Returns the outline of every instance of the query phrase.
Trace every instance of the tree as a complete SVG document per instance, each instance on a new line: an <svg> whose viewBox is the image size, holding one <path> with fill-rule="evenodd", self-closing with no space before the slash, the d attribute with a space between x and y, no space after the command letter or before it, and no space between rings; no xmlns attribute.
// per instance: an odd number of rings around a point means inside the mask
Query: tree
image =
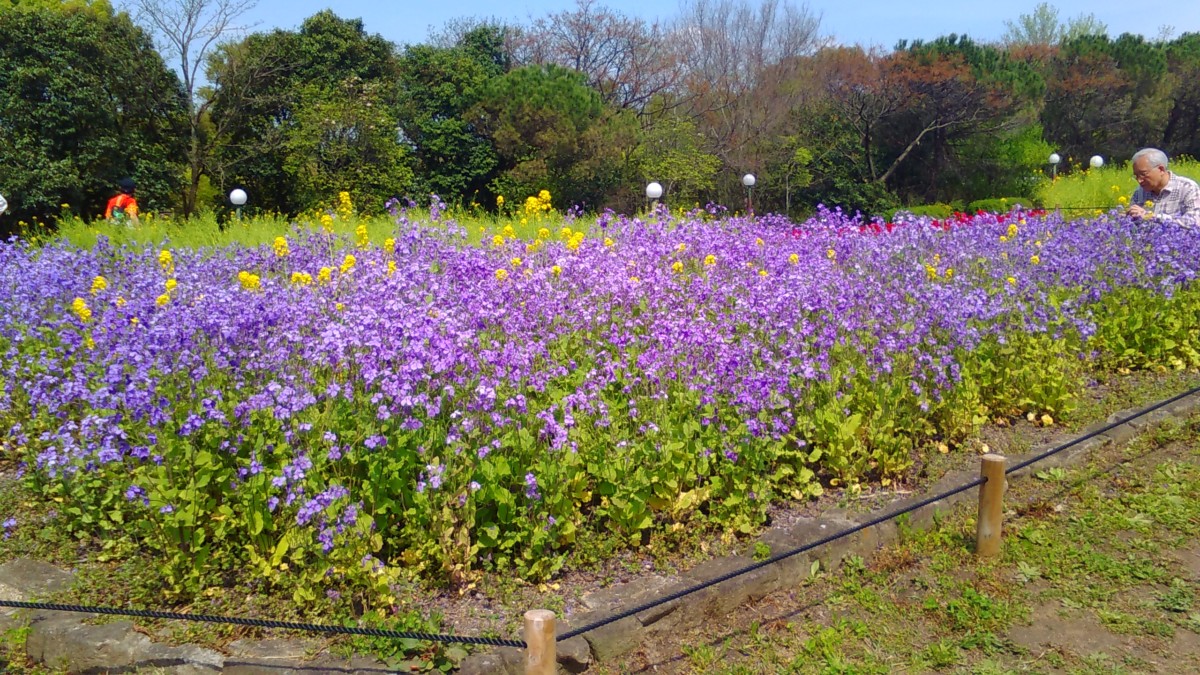
<svg viewBox="0 0 1200 675"><path fill-rule="evenodd" d="M576 9L553 14L547 18L536 20L527 30L514 32L511 42L516 66L554 64L583 73L589 86L598 91L605 103L621 108L641 110L655 97L675 86L680 80L681 70L677 55L672 48L673 39L657 24L649 24L639 19L627 17L592 0L576 0Z"/></svg>
<svg viewBox="0 0 1200 675"><path fill-rule="evenodd" d="M691 119L678 114L667 113L659 121L642 132L640 140L631 157L643 182L656 181L664 186L664 198L677 203L691 203L715 188L714 179L721 164L720 159L704 150L704 137Z"/></svg>
<svg viewBox="0 0 1200 675"><path fill-rule="evenodd" d="M147 35L126 16L94 5L86 8L0 12L0 166L0 192L7 196L15 219L44 218L60 213L62 203L83 214L98 214L122 176L136 178L144 209L160 208L177 185L184 150L180 142L186 130L184 98L178 78L166 68Z"/></svg>
<svg viewBox="0 0 1200 675"><path fill-rule="evenodd" d="M147 23L158 37L162 46L162 52L175 60L180 73L189 115L188 160L188 182L182 200L184 215L191 214L197 209L197 193L203 176L211 171L208 165L212 149L211 137L205 133L205 119L214 97L208 92L198 92L198 78L210 52L223 38L240 28L233 23L256 4L256 0L134 0L139 18Z"/></svg>
<svg viewBox="0 0 1200 675"><path fill-rule="evenodd" d="M490 185L493 193L511 197L536 194L542 189L548 189L559 204L600 206L610 190L620 183L625 171L625 155L633 143L636 125L630 114L606 107L598 93L588 87L582 74L553 65L521 67L489 82L479 104L471 112L473 123L494 143L500 159L500 174Z"/></svg>
<svg viewBox="0 0 1200 675"><path fill-rule="evenodd" d="M1170 104L1166 96L1168 67L1165 53L1161 45L1131 34L1124 34L1115 40L1102 36L1084 36L1064 43L1054 61L1041 118L1047 136L1064 155L1078 157L1094 155L1128 157L1137 149L1162 136Z"/></svg>
<svg viewBox="0 0 1200 675"><path fill-rule="evenodd" d="M706 137L706 148L732 170L722 173L723 180L718 183L718 199L729 201L744 191L738 178L747 171L760 172L766 159L761 154L788 121L791 111L809 97L806 58L816 52L822 41L819 31L819 19L804 5L795 5L786 0L766 0L754 6L744 0L689 0L672 29L685 70L678 97Z"/></svg>
<svg viewBox="0 0 1200 675"><path fill-rule="evenodd" d="M332 91L315 85L305 90L301 95L294 126L286 141L285 169L300 203L315 204L341 191L347 191L354 195L359 208L368 213L382 213L385 201L411 185L413 176L406 159L407 150L395 140L397 124L393 111L385 98L386 86L380 81L364 82L353 76L343 81Z"/></svg>
<svg viewBox="0 0 1200 675"><path fill-rule="evenodd" d="M318 131L305 110L329 102L329 111L339 111L357 119L373 119L378 131L383 118L351 111L344 97L346 91L360 87L371 96L362 103L386 109L389 116L387 137L398 149L403 147L394 113L399 73L393 45L378 35L366 34L361 20L343 20L326 9L305 20L298 32L281 30L252 34L236 44L219 49L208 70L219 94L212 109L213 124L222 130L216 157L222 183L240 185L256 196L257 206L293 215L335 196L333 192L321 196L297 184L293 177L307 159L291 154L310 150ZM410 162L407 152L394 152L376 147L371 168L390 181L409 174L387 162ZM410 184L384 184L358 183L369 192L353 196L362 203L383 202L379 198L408 192ZM328 137L322 142L358 142L357 131ZM336 187L315 181L325 189L354 191L350 185Z"/></svg>
<svg viewBox="0 0 1200 675"><path fill-rule="evenodd" d="M448 46L417 45L406 48L399 60L399 91L397 105L400 128L407 142L412 146L416 161L417 190L425 194L435 193L447 201L464 201L488 192L488 184L495 176L500 162L495 149L466 115L480 100L489 81L506 73L508 61L504 51L504 29L496 25L482 25L459 35L455 44ZM484 200L490 204L495 195L485 194Z"/></svg>
<svg viewBox="0 0 1200 675"><path fill-rule="evenodd" d="M1059 10L1045 1L1035 7L1032 13L1020 15L1016 22L1005 20L1006 30L1002 40L1007 46L1030 45L1057 45L1065 41L1089 35L1105 35L1108 27L1096 18L1094 14L1081 14L1064 24L1059 22Z"/></svg>
<svg viewBox="0 0 1200 675"><path fill-rule="evenodd" d="M1186 155L1200 158L1200 89L1194 84L1200 81L1200 33L1187 33L1166 45L1166 55L1170 80L1170 107L1162 136L1161 146L1168 149L1174 155Z"/></svg>

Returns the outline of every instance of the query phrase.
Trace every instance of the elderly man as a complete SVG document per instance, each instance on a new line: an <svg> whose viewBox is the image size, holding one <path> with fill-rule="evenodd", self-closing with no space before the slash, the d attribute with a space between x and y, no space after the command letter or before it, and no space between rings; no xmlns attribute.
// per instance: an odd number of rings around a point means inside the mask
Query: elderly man
<svg viewBox="0 0 1200 675"><path fill-rule="evenodd" d="M1193 226L1200 226L1200 187L1194 180L1173 174L1167 169L1168 159L1165 153L1158 149L1146 148L1134 154L1132 160L1133 174L1139 185L1132 197L1128 214L1137 217L1144 217L1151 213L1156 216L1169 216Z"/></svg>

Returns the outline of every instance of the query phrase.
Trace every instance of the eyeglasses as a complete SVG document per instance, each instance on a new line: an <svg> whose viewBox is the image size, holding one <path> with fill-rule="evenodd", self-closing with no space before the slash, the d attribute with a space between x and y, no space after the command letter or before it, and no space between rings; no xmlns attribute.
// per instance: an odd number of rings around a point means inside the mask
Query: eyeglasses
<svg viewBox="0 0 1200 675"><path fill-rule="evenodd" d="M1161 169L1163 167L1158 167L1156 166L1144 171L1134 171L1133 175L1135 179L1140 180L1148 177L1157 170Z"/></svg>

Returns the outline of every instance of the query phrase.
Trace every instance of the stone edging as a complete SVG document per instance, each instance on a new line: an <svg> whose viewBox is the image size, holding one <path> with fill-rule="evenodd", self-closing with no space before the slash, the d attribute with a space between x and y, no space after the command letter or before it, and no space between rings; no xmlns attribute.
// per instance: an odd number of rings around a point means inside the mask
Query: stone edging
<svg viewBox="0 0 1200 675"><path fill-rule="evenodd" d="M897 540L898 528L893 519L803 553L558 644L559 669L578 674L594 663L607 662L635 650L645 639L671 635L728 614L741 605L795 585L797 579L807 578L814 560L824 569L834 569L850 556L869 558L876 550ZM853 516L839 508L816 518L803 518L788 527L772 528L746 547L745 553L707 560L674 579L655 575L592 592L581 600L586 609L558 619L557 630L559 634L628 608L752 565L755 543L765 543L774 552L788 551L877 517L886 511L896 511L978 478L978 469L948 472L923 495L910 496L874 512ZM1142 417L1120 424L1097 436L1008 475L1009 482L1022 480L1048 467L1077 465L1097 448L1110 444L1123 444L1168 418L1185 418L1200 409L1200 394L1192 394ZM514 648L503 648L470 656L460 664L460 674L504 673L522 675L524 652ZM934 521L934 517L962 503L978 499L977 491L972 488L909 513L909 527L926 530ZM1132 416L1144 408L1120 411L1082 430L1080 436ZM1046 444L1020 456L1007 457L1012 465L1057 446Z"/></svg>

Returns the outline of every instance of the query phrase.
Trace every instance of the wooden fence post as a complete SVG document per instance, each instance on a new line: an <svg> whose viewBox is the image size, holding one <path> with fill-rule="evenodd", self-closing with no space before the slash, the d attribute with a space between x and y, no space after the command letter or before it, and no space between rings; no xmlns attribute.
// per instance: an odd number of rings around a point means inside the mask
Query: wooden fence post
<svg viewBox="0 0 1200 675"><path fill-rule="evenodd" d="M524 635L526 644L525 675L555 675L557 667L555 625L555 614L551 611L542 609L528 610L524 616Z"/></svg>
<svg viewBox="0 0 1200 675"><path fill-rule="evenodd" d="M979 486L979 505L977 521L977 535L976 556L981 557L993 557L1000 554L1002 541L1003 499L1006 487L1005 456L988 453L981 458L981 476L987 480Z"/></svg>

